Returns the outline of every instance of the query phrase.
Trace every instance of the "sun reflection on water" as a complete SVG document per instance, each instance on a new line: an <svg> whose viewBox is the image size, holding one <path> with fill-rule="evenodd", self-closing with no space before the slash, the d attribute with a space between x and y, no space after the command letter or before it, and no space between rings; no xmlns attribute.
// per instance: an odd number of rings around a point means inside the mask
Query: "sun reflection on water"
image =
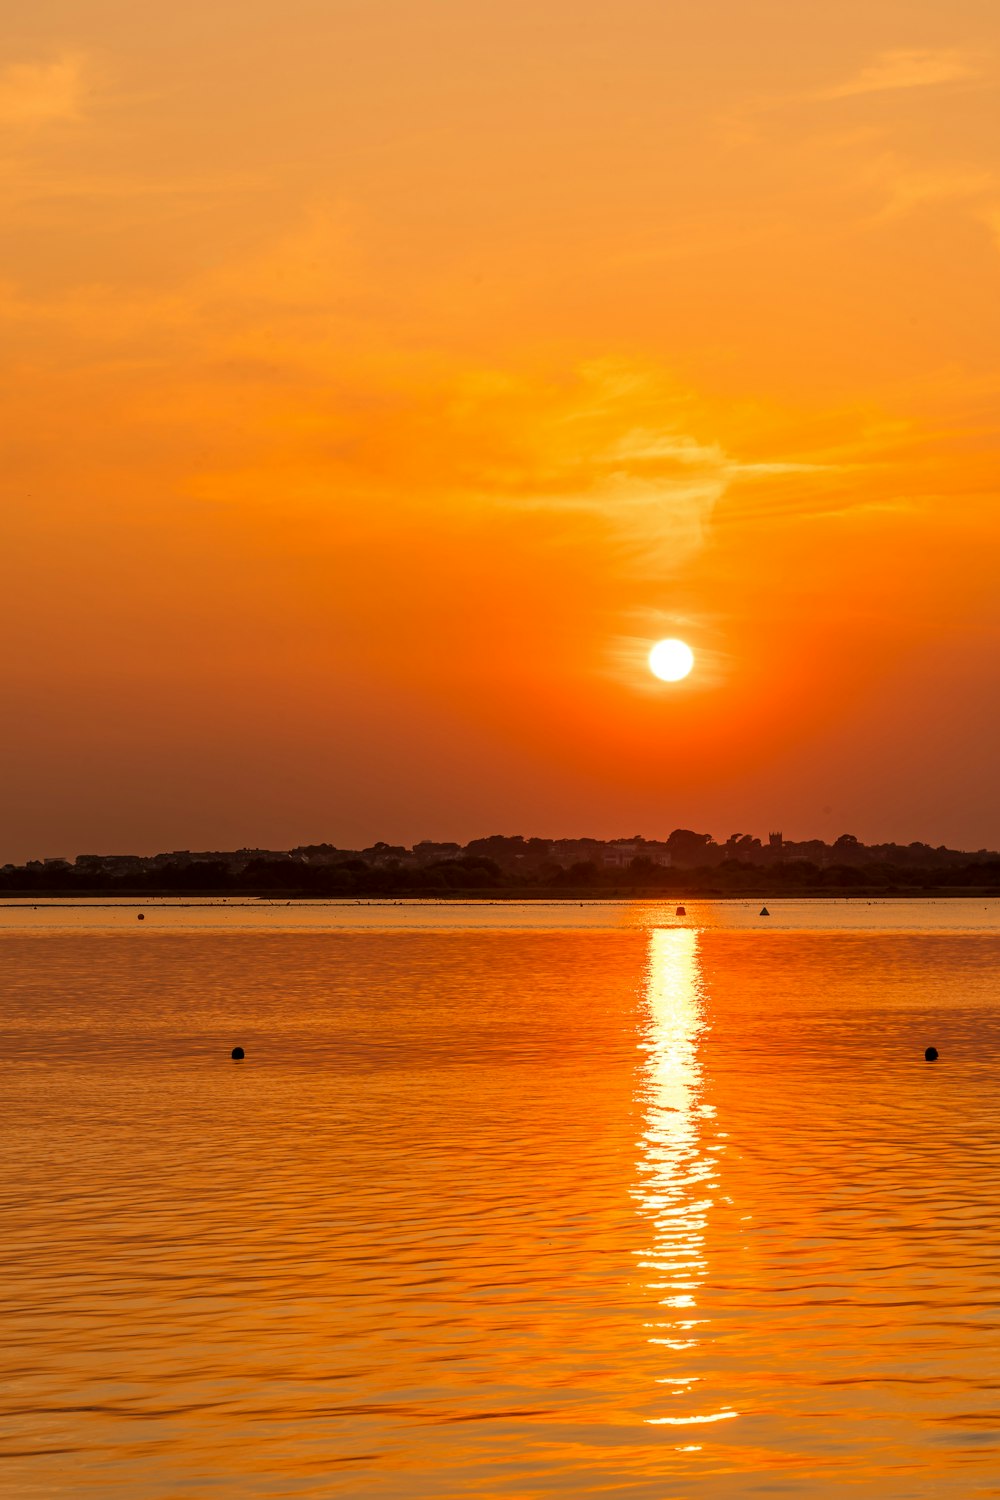
<svg viewBox="0 0 1000 1500"><path fill-rule="evenodd" d="M718 1161L702 1137L716 1110L704 1100L700 1045L707 1027L697 932L689 929L657 929L650 931L645 986L646 1022L638 1045L645 1054L641 1098L645 1119L634 1195L651 1237L636 1257L662 1313L649 1328L648 1342L669 1349L671 1358L698 1350L704 1319L697 1316L700 1291L706 1276L706 1227L718 1185ZM723 1422L738 1415L729 1409L647 1417L648 1425L681 1426ZM671 1386L671 1394L688 1406L697 1377L679 1372L656 1382Z"/></svg>

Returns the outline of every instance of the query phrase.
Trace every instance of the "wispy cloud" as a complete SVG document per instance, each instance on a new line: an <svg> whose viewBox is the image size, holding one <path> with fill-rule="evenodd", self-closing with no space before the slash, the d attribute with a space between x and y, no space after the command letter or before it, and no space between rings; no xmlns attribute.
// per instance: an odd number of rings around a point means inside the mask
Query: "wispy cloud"
<svg viewBox="0 0 1000 1500"><path fill-rule="evenodd" d="M621 470L603 477L582 493L531 497L529 503L540 509L570 511L598 519L605 527L620 558L641 575L660 576L671 573L697 553L704 544L712 513L728 484L719 470L710 466L684 480L674 477L647 479Z"/></svg>
<svg viewBox="0 0 1000 1500"><path fill-rule="evenodd" d="M61 121L71 121L81 117L86 90L86 61L80 54L65 54L50 62L13 64L0 71L0 123L11 126L31 127Z"/></svg>
<svg viewBox="0 0 1000 1500"><path fill-rule="evenodd" d="M165 470L173 464L177 488L213 505L237 502L267 510L295 504L338 513L353 528L388 526L392 518L438 516L443 527L468 527L477 515L486 526L515 529L564 558L601 556L610 571L639 581L671 578L708 543L718 503L734 491L796 491L796 503L839 464L835 453L805 451L782 440L752 444L752 458L717 437L718 425L670 371L623 356L543 369L484 365L399 346L396 310L370 297L349 214L320 209L254 252L148 295L111 285L80 285L58 298L0 284L0 319L8 342L34 351L49 346L56 366L90 370L92 401L103 391ZM126 394L119 383L126 368L133 382Z"/></svg>
<svg viewBox="0 0 1000 1500"><path fill-rule="evenodd" d="M997 190L996 175L990 171L964 169L960 166L940 167L933 170L922 170L898 166L890 161L885 177L890 196L883 211L883 217L894 217L928 205L944 203L977 205L995 201Z"/></svg>
<svg viewBox="0 0 1000 1500"><path fill-rule="evenodd" d="M961 52L954 50L906 49L885 52L853 77L837 85L819 92L814 98L833 100L880 92L929 87L976 76L978 71Z"/></svg>
<svg viewBox="0 0 1000 1500"><path fill-rule="evenodd" d="M587 391L576 417L587 434L581 453L586 456L583 474L575 463L570 465L565 489L551 483L542 490L516 496L536 508L568 511L600 521L621 559L638 575L665 577L686 563L706 544L715 508L734 482L833 473L834 462L779 461L746 463L737 459L716 442L702 442L685 430L683 409L671 413L669 393L638 372L626 394L630 403L662 407L662 425L628 428L629 404L614 399L598 385ZM601 422L593 423L595 411L601 412ZM613 433L616 418L620 436Z"/></svg>

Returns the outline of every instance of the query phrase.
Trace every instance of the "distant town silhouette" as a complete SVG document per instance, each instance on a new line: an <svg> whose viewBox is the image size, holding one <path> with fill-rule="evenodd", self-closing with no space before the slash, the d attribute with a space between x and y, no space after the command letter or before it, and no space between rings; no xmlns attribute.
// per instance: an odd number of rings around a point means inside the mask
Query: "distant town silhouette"
<svg viewBox="0 0 1000 1500"><path fill-rule="evenodd" d="M0 867L0 892L9 895L224 895L240 893L288 898L369 896L508 895L563 897L644 893L726 895L784 892L790 894L951 892L957 894L1000 891L1000 853L984 849L972 853L920 843L867 845L848 833L829 843L820 840L790 841L777 831L764 839L736 832L720 843L710 834L677 828L665 839L548 838L499 835L473 839L468 844L423 840L410 848L381 841L362 849L342 849L330 843L302 845L287 850L177 851L149 856L122 854L80 854L73 860L53 858Z"/></svg>

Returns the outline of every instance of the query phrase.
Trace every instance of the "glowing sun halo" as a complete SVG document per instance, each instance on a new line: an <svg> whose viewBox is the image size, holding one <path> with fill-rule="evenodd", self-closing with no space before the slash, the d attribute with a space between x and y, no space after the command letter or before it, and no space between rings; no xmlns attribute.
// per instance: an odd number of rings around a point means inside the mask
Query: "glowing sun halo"
<svg viewBox="0 0 1000 1500"><path fill-rule="evenodd" d="M662 681L675 682L688 676L694 664L694 656L689 646L679 639L665 639L656 643L649 652L649 667L653 674Z"/></svg>

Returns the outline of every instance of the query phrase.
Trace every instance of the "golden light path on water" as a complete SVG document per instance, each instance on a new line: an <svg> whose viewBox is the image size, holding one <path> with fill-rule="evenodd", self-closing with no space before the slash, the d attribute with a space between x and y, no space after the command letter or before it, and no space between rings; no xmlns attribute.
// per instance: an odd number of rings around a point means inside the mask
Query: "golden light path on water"
<svg viewBox="0 0 1000 1500"><path fill-rule="evenodd" d="M637 1252L640 1269L649 1274L648 1290L655 1294L665 1315L651 1326L649 1342L679 1355L695 1349L704 1320L698 1317L698 1293L706 1271L706 1227L719 1181L715 1152L703 1140L704 1125L715 1118L715 1107L704 1101L699 1045L707 1026L698 955L698 933L691 929L655 929L650 932L645 987L646 1028L637 1046L646 1053L644 1095L645 1123L635 1196L651 1235L649 1246ZM739 1416L733 1409L705 1410L701 1406L689 1413L646 1418L647 1425L686 1427L722 1422ZM673 1396L697 1403L698 1376L679 1374L661 1377ZM677 1451L700 1451L691 1445Z"/></svg>

